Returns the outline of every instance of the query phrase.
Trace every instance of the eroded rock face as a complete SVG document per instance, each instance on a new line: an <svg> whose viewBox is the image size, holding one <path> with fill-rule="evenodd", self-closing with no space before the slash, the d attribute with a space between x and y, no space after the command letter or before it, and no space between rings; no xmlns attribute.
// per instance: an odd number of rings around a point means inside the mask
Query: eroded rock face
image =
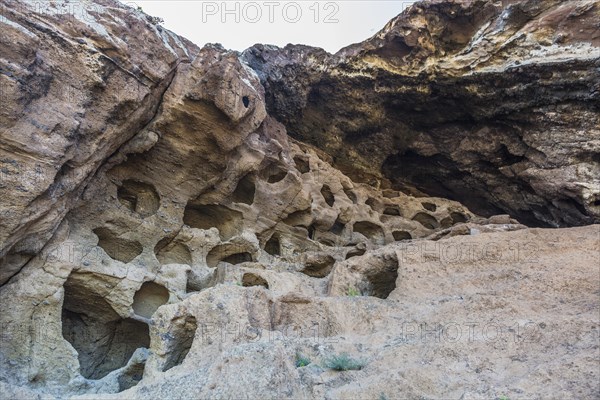
<svg viewBox="0 0 600 400"><path fill-rule="evenodd" d="M258 71L267 93L269 112L286 125L291 136L319 147L335 158L334 164L354 179L376 185L459 200L476 212L489 216L498 213L508 213L526 224L555 227L588 224L600 221L600 140L598 98L600 33L597 26L600 3L594 0L576 1L441 1L416 3L372 38L330 55L319 49L290 45L283 49L259 45L245 51L243 57Z"/></svg>
<svg viewBox="0 0 600 400"><path fill-rule="evenodd" d="M0 394L7 398L239 398L347 398L571 396L598 397L596 371L598 322L598 226L565 230L529 229L507 214L481 217L459 202L439 197L421 197L351 179L357 170L339 171L335 151L290 138L286 127L266 111L277 97L260 69L253 71L239 54L211 44L199 49L155 24L141 12L104 0L91 12L69 19L10 1L0 22L10 28L2 38L8 45L0 79L8 83L11 108L3 109L0 149L5 164L1 212L3 261L0 265ZM50 90L23 103L28 87L17 73L38 75L21 56L42 38L45 45L30 55L49 68ZM345 351L365 365L360 371L338 372L325 368L325 359ZM307 48L287 60L319 70L331 56ZM56 102L53 92L69 87L57 70L80 79L76 96ZM55 113L65 116L49 132L45 127ZM30 181L31 170L38 171L44 180ZM72 119L77 133L61 130ZM455 379L447 380L447 366L456 370ZM462 335L434 328L454 329L458 323ZM311 360L307 367L297 361L301 355ZM576 348L564 338L579 337ZM20 145L15 141L24 134L30 139ZM79 64L61 58L66 52ZM302 79L294 90L307 89ZM548 348L554 351L547 367Z"/></svg>
<svg viewBox="0 0 600 400"><path fill-rule="evenodd" d="M6 260L0 272L0 283L5 282L42 249L102 164L118 149L126 143L153 118L179 64L192 60L199 51L195 45L147 21L142 15L114 1L102 1L87 5L62 2L35 3L18 1L2 1L0 76L1 97L0 125L2 140L0 147L0 195L2 202L0 225L0 256Z"/></svg>

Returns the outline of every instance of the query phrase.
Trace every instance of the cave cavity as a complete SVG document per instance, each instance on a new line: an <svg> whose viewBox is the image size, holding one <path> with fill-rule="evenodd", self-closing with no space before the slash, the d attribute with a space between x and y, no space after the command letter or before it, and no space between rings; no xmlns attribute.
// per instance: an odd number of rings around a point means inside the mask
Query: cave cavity
<svg viewBox="0 0 600 400"><path fill-rule="evenodd" d="M394 230L392 233L394 240L397 241L411 240L412 239L412 235L409 232L401 230Z"/></svg>
<svg viewBox="0 0 600 400"><path fill-rule="evenodd" d="M450 217L451 219L453 224L462 223L467 222L468 218L465 214L458 212L452 212L450 213Z"/></svg>
<svg viewBox="0 0 600 400"><path fill-rule="evenodd" d="M347 252L345 258L346 260L350 258L364 255L366 252L366 248L362 248L354 247Z"/></svg>
<svg viewBox="0 0 600 400"><path fill-rule="evenodd" d="M270 185L271 184L277 183L281 181L286 177L288 173L287 169L285 169L281 166L276 164L272 164L264 169L261 174L263 179L267 181Z"/></svg>
<svg viewBox="0 0 600 400"><path fill-rule="evenodd" d="M310 167L309 160L306 158L300 156L296 156L293 158L297 169L302 174L310 172Z"/></svg>
<svg viewBox="0 0 600 400"><path fill-rule="evenodd" d="M377 199L370 197L365 201L365 204L369 206L372 210L379 212L381 208L381 204Z"/></svg>
<svg viewBox="0 0 600 400"><path fill-rule="evenodd" d="M169 331L169 336L170 342L165 362L162 369L163 372L182 364L190 350L191 349L198 326L196 318L193 316L187 316L183 317L180 317L172 321L171 329Z"/></svg>
<svg viewBox="0 0 600 400"><path fill-rule="evenodd" d="M428 229L437 229L440 225L436 218L432 216L429 214L423 212L419 212L411 219L419 223L423 226Z"/></svg>
<svg viewBox="0 0 600 400"><path fill-rule="evenodd" d="M401 213L399 207L393 206L388 206L387 208L386 206L383 212L384 215L393 216L401 216Z"/></svg>
<svg viewBox="0 0 600 400"><path fill-rule="evenodd" d="M434 212L435 212L437 208L436 204L429 202L422 202L421 204L423 208L429 211Z"/></svg>
<svg viewBox="0 0 600 400"><path fill-rule="evenodd" d="M222 239L227 240L239 234L241 229L241 222L244 215L240 212L218 204L207 205L197 204L193 202L189 202L184 211L184 215L183 219L184 223L193 228L206 230L214 227L218 229Z"/></svg>
<svg viewBox="0 0 600 400"><path fill-rule="evenodd" d="M357 204L358 203L358 199L356 195L352 190L348 189L343 189L344 193L353 204Z"/></svg>
<svg viewBox="0 0 600 400"><path fill-rule="evenodd" d="M235 203L241 203L245 204L252 205L254 201L256 189L255 180L255 176L252 174L247 174L239 180L236 188L231 196L231 201Z"/></svg>
<svg viewBox="0 0 600 400"><path fill-rule="evenodd" d="M363 294L369 296L377 297L385 300L396 287L396 281L398 277L398 265L396 261L391 260L380 267L366 273L365 274L367 282L367 286L366 290L363 290Z"/></svg>
<svg viewBox="0 0 600 400"><path fill-rule="evenodd" d="M188 247L184 244L180 242L174 241L169 237L165 237L157 243L154 249L155 256L161 264L183 264L192 265L192 256Z"/></svg>
<svg viewBox="0 0 600 400"><path fill-rule="evenodd" d="M332 226L328 231L336 235L341 235L345 227L345 224L340 221L339 217L338 217Z"/></svg>
<svg viewBox="0 0 600 400"><path fill-rule="evenodd" d="M264 249L267 253L273 256L281 256L281 248L280 237L279 233L275 232L277 233L273 233L269 239L265 244Z"/></svg>
<svg viewBox="0 0 600 400"><path fill-rule="evenodd" d="M144 218L155 214L160 206L160 197L154 186L148 183L135 180L126 180L118 187L117 194L119 202L132 211Z"/></svg>
<svg viewBox="0 0 600 400"><path fill-rule="evenodd" d="M324 184L321 189L320 192L327 205L331 207L333 206L335 202L335 198L331 189L328 185Z"/></svg>
<svg viewBox="0 0 600 400"><path fill-rule="evenodd" d="M128 263L132 261L143 252L143 246L137 241L125 239L117 235L116 233L109 229L104 227L100 227L93 230L93 232L98 238L98 246L102 248L111 258L120 261L124 263Z"/></svg>
<svg viewBox="0 0 600 400"><path fill-rule="evenodd" d="M246 287L257 286L261 286L267 289L269 289L269 285L267 280L259 275L252 273L244 273L242 279L242 286Z"/></svg>
<svg viewBox="0 0 600 400"><path fill-rule="evenodd" d="M87 274L79 274L73 273L64 284L64 296L62 312L62 332L64 339L68 341L78 353L81 375L88 379L101 379L113 371L126 366L137 348L149 348L150 340L148 324L130 318L122 319L115 311L103 295L95 289L101 288L105 290L107 284L105 276L94 278ZM136 383L129 380L129 383L123 382L124 386L132 385Z"/></svg>
<svg viewBox="0 0 600 400"><path fill-rule="evenodd" d="M166 304L169 299L169 292L165 287L154 282L144 282L134 296L132 308L136 315L149 319L160 306Z"/></svg>
<svg viewBox="0 0 600 400"><path fill-rule="evenodd" d="M289 214L283 221L284 224L291 226L299 226L308 227L312 223L313 217L310 209L301 210L295 211Z"/></svg>
<svg viewBox="0 0 600 400"><path fill-rule="evenodd" d="M368 221L359 221L354 223L353 228L353 232L362 234L363 236L377 244L385 244L385 237L384 232L382 227L378 225Z"/></svg>
<svg viewBox="0 0 600 400"><path fill-rule="evenodd" d="M206 257L206 263L208 267L215 268L221 262L228 263L234 265L240 264L246 262L251 262L255 260L252 254L248 251L247 246L243 246L228 244L222 244L224 245L219 245L210 250Z"/></svg>
<svg viewBox="0 0 600 400"><path fill-rule="evenodd" d="M300 272L311 277L318 278L323 278L329 275L331 272L335 263L335 259L330 255L325 255L327 256L318 257L315 259L305 263L304 268Z"/></svg>

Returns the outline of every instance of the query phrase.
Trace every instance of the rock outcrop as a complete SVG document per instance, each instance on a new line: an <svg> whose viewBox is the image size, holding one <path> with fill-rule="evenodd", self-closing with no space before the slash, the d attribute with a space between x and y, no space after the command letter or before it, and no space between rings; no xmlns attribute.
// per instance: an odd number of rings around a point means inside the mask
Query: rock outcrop
<svg viewBox="0 0 600 400"><path fill-rule="evenodd" d="M422 192L460 201L483 216L505 212L530 225L560 227L600 222L600 136L599 101L600 31L598 27L600 3L592 0L497 1L475 0L471 1L431 1L416 3L368 41L345 48L333 56L317 48L290 45L282 49L271 46L258 45L245 51L243 57L259 74L267 92L267 107L270 113L286 125L291 136L321 148L334 158L334 165L356 180L414 193Z"/></svg>
<svg viewBox="0 0 600 400"><path fill-rule="evenodd" d="M537 106L544 109L552 96L565 95L553 116L528 113L538 89L521 83L522 75L511 76L498 61L528 47L519 42L498 56L493 40L514 36L513 11L519 8L542 28L551 9L562 22L564 6L546 3L538 8L526 1L507 6L505 18L491 2L438 2L418 4L372 39L333 55L300 46L282 50L258 45L241 55L213 44L200 48L157 25L155 18L111 0L75 8L69 2L55 2L42 9L29 2L5 1L1 10L0 86L4 97L0 114L0 327L0 393L3 398L126 398L242 398L585 397L598 397L599 225L567 229L531 229L519 222L575 225L598 220L594 206L598 145L594 93L581 89L579 101L574 99L576 88L595 83L594 59L582 55L598 43L573 45L557 62L558 76L546 78ZM438 180L459 191L452 173L469 170L464 178L477 202L455 201L448 188L437 197L424 196L416 175ZM598 22L595 2L576 2L583 33L565 24L559 47L596 37L585 28ZM491 156L502 145L528 153L507 172ZM471 76L458 66L462 49L488 21L495 31L484 31L461 60L478 64ZM548 138L535 136L556 121L562 123L564 148L553 148ZM524 90L496 97L486 79L493 75ZM526 180L525 175L547 183L543 190L533 183L517 209L513 189ZM455 98L428 90L471 80L471 89L454 88ZM421 93L409 106L424 108L411 120L401 93ZM512 127L523 126L521 136L498 121L492 101L508 121L519 111ZM400 172L399 150L414 154L415 164ZM418 157L437 157L443 139L446 162L424 163ZM424 24L411 40L405 30L419 22ZM544 63L533 60L527 68L545 70ZM494 53L483 70L481 53ZM547 157L557 161L553 169L544 168ZM366 122L379 124L375 131L364 130ZM447 105L451 123L445 120L442 103ZM482 167L485 158L497 167Z"/></svg>

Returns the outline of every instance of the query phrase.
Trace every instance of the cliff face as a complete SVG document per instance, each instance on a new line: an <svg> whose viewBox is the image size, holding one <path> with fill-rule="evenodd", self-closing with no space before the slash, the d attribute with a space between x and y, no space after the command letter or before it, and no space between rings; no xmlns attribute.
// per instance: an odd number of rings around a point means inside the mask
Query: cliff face
<svg viewBox="0 0 600 400"><path fill-rule="evenodd" d="M331 154L336 166L357 180L409 192L413 190L458 200L484 216L505 212L530 225L558 227L587 224L600 221L599 176L600 121L598 117L600 33L598 29L599 4L595 1L542 1L496 2L477 0L461 2L436 1L417 3L392 21L371 39L344 49L335 55L303 46L288 46L282 49L259 45L245 51L243 57L258 71L267 93L267 107L270 113L286 125L291 136L313 144Z"/></svg>
<svg viewBox="0 0 600 400"><path fill-rule="evenodd" d="M378 36L333 55L308 47L253 47L240 55L213 44L200 48L155 24L155 19L111 0L75 8L68 2L50 2L45 9L29 2L3 1L0 11L0 84L3 106L0 112L0 391L2 398L264 398L559 397L600 395L597 373L599 226L565 229L529 229L520 222L551 225L576 225L598 221L598 182L597 63L598 5L594 2L434 2L419 4L390 22ZM346 352L353 362L330 358Z"/></svg>

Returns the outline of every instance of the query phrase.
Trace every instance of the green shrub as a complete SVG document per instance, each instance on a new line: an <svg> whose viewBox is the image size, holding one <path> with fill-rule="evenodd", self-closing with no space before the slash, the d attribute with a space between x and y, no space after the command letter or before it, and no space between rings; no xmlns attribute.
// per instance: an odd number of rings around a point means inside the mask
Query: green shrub
<svg viewBox="0 0 600 400"><path fill-rule="evenodd" d="M351 357L346 353L342 353L338 355L333 355L325 359L323 363L323 367L338 371L359 370L363 368L365 364L365 362L361 360L355 359Z"/></svg>
<svg viewBox="0 0 600 400"><path fill-rule="evenodd" d="M304 367L309 365L310 363L311 365L311 360L308 358L304 356L299 353L296 353L296 357L295 364L296 368Z"/></svg>
<svg viewBox="0 0 600 400"><path fill-rule="evenodd" d="M347 296L352 297L361 296L361 292L356 288L351 286L351 287L348 288L347 292Z"/></svg>

